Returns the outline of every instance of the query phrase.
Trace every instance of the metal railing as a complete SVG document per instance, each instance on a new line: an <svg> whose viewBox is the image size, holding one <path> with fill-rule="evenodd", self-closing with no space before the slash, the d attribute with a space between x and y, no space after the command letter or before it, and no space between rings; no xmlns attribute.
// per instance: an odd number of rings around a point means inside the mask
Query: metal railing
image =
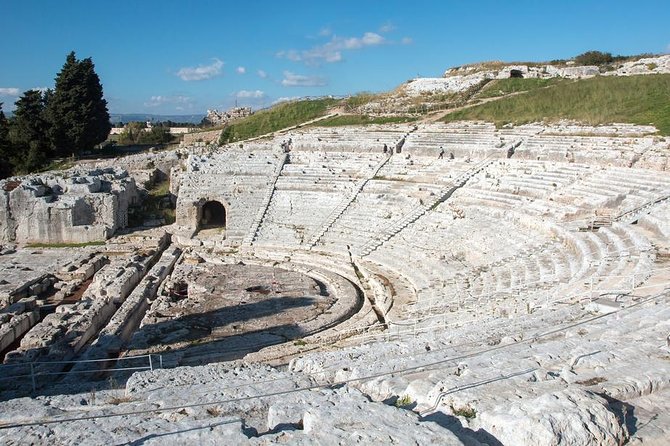
<svg viewBox="0 0 670 446"><path fill-rule="evenodd" d="M38 361L9 364L0 364L0 382L7 381L17 381L23 379L30 379L32 391L35 392L39 386L39 378L49 376L60 376L76 374L88 374L130 371L153 370L156 368L163 368L163 360L162 355L156 355L148 354L146 355L130 356L115 358L111 358L84 360L52 361ZM89 364L99 364L101 363L115 363L115 367L109 368L91 367L90 369L78 370L73 366ZM125 367L118 367L120 362L126 362L145 359L147 363L140 365L133 365ZM62 366L59 371L58 366Z"/></svg>

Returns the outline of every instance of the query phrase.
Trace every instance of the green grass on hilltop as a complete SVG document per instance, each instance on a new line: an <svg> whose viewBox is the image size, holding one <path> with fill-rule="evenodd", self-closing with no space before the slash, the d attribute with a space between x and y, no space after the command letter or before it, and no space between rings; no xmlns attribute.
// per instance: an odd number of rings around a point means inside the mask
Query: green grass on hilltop
<svg viewBox="0 0 670 446"><path fill-rule="evenodd" d="M551 122L563 119L577 120L591 125L607 124L617 122L640 124L652 124L658 128L661 134L670 136L670 74L622 77L596 77L573 82L562 82L550 88L537 89L521 94L464 109L448 114L444 120L448 122L462 120L483 120L495 122L498 127L508 123L520 124L539 121Z"/></svg>
<svg viewBox="0 0 670 446"><path fill-rule="evenodd" d="M343 115L339 116L336 116L319 121L313 124L316 126L325 127L345 126L354 125L386 124L414 122L418 119L416 117L398 116L391 116L373 117L366 115Z"/></svg>
<svg viewBox="0 0 670 446"><path fill-rule="evenodd" d="M529 91L554 85L564 82L569 82L568 80L560 78L550 78L546 79L530 78L506 78L492 81L475 96L477 98L485 98L502 96L519 92Z"/></svg>
<svg viewBox="0 0 670 446"><path fill-rule="evenodd" d="M325 99L304 100L288 102L277 105L269 109L257 112L252 115L235 122L224 129L221 136L220 143L223 144L243 140L300 124L327 114L329 108L339 103L338 99L324 98Z"/></svg>

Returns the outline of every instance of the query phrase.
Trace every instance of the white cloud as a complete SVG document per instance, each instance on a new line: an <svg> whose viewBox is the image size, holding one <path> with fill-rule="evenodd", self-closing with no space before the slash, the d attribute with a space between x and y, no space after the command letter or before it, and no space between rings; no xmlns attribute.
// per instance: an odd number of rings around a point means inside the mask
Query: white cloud
<svg viewBox="0 0 670 446"><path fill-rule="evenodd" d="M240 67L237 67L236 72L239 74L245 74L246 72L246 68L242 66L238 66Z"/></svg>
<svg viewBox="0 0 670 446"><path fill-rule="evenodd" d="M217 58L213 58L211 64L207 65L200 65L197 67L185 67L180 69L176 74L184 81L196 81L209 79L217 76L221 74L224 63Z"/></svg>
<svg viewBox="0 0 670 446"><path fill-rule="evenodd" d="M35 87L31 89L34 90L39 91L43 93L44 93L50 88L48 87Z"/></svg>
<svg viewBox="0 0 670 446"><path fill-rule="evenodd" d="M360 37L351 37L345 38L334 36L327 43L305 50L296 50L294 49L281 51L276 54L277 57L286 59L296 62L303 62L309 65L317 65L323 62L329 63L340 62L343 58L342 51L347 50L356 50L366 47L377 46L386 43L386 39L382 36L374 32L366 32Z"/></svg>
<svg viewBox="0 0 670 446"><path fill-rule="evenodd" d="M406 45L412 44L413 43L413 39L410 37L403 37L401 40L401 44Z"/></svg>
<svg viewBox="0 0 670 446"><path fill-rule="evenodd" d="M0 96L7 96L14 97L19 96L20 92L18 88L10 87L0 87Z"/></svg>
<svg viewBox="0 0 670 446"><path fill-rule="evenodd" d="M257 74L260 78L264 79L268 77L268 74L263 70L259 69L257 72Z"/></svg>
<svg viewBox="0 0 670 446"><path fill-rule="evenodd" d="M380 27L379 32L383 33L387 33L395 30L396 28L392 23L388 22L386 23Z"/></svg>
<svg viewBox="0 0 670 446"><path fill-rule="evenodd" d="M193 99L190 97L181 95L173 96L164 96L159 95L155 96L151 96L150 100L144 103L144 106L149 107L158 107L168 105L172 105L177 106L174 108L181 110L185 107L191 107L193 104Z"/></svg>
<svg viewBox="0 0 670 446"><path fill-rule="evenodd" d="M319 31L318 35L323 37L327 37L331 35L332 35L332 29L329 27L324 27Z"/></svg>
<svg viewBox="0 0 670 446"><path fill-rule="evenodd" d="M236 97L239 98L251 98L256 99L263 98L265 97L265 93L263 91L259 90L250 91L248 90L241 90L236 93Z"/></svg>
<svg viewBox="0 0 670 446"><path fill-rule="evenodd" d="M328 84L325 78L318 76L308 76L296 74L289 71L284 71L284 77L281 82L282 86L295 87L305 87L324 86Z"/></svg>
<svg viewBox="0 0 670 446"><path fill-rule="evenodd" d="M372 32L367 32L360 38L352 38L344 39L344 48L349 49L357 49L361 48L365 46L372 46L379 45L384 43L384 37L376 33Z"/></svg>

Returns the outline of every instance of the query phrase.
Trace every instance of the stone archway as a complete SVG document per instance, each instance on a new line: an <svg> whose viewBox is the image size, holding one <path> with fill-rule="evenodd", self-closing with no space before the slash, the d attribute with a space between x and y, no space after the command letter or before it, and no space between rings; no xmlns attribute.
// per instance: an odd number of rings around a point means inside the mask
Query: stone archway
<svg viewBox="0 0 670 446"><path fill-rule="evenodd" d="M226 210L222 203L213 200L205 202L200 213L199 228L203 229L212 228L226 228Z"/></svg>

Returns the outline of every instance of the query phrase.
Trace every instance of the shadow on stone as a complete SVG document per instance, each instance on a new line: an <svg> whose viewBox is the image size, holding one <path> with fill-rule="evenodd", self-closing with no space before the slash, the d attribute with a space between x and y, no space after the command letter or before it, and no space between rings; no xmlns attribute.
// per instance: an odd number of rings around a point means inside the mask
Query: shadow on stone
<svg viewBox="0 0 670 446"><path fill-rule="evenodd" d="M452 415L448 415L441 412L435 412L419 419L424 422L433 422L450 431L455 435L466 445L473 445L482 443L491 446L503 446L503 443L486 431L482 429L475 431L469 428L463 426L458 418Z"/></svg>

